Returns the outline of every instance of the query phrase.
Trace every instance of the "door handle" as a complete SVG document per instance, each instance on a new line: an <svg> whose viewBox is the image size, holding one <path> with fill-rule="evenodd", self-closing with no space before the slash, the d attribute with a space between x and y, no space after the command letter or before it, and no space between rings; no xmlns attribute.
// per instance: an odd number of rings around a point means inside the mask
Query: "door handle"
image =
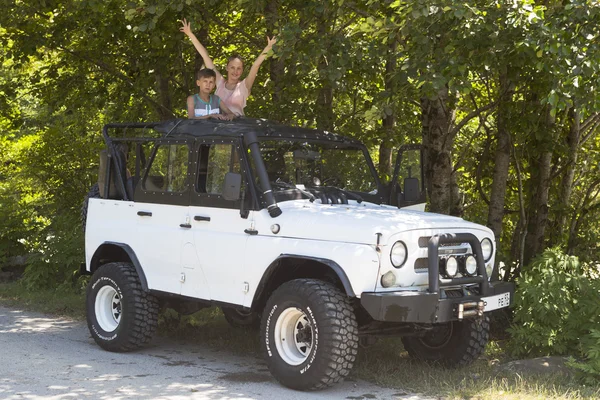
<svg viewBox="0 0 600 400"><path fill-rule="evenodd" d="M210 221L211 219L211 217L204 216L200 216L196 215L195 217L194 215L194 220L197 221Z"/></svg>
<svg viewBox="0 0 600 400"><path fill-rule="evenodd" d="M190 224L183 223L179 225L182 228L188 228L186 229L192 228L192 225Z"/></svg>
<svg viewBox="0 0 600 400"><path fill-rule="evenodd" d="M246 229L243 231L247 234L252 235L257 235L258 233L258 231L253 229Z"/></svg>
<svg viewBox="0 0 600 400"><path fill-rule="evenodd" d="M139 211L138 210L137 215L142 216L152 216L152 212L146 211Z"/></svg>

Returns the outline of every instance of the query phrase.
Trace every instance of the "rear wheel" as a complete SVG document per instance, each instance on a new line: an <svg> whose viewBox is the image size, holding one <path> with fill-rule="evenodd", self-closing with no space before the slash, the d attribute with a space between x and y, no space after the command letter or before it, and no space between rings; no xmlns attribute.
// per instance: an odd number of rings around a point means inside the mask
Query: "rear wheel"
<svg viewBox="0 0 600 400"><path fill-rule="evenodd" d="M358 350L358 331L356 319L348 297L333 285L321 281L309 279L299 279L282 284L271 296L263 312L261 328L261 344L271 373L282 384L293 389L302 390L312 390L325 388L343 380L351 372Z"/></svg>
<svg viewBox="0 0 600 400"><path fill-rule="evenodd" d="M402 338L403 343L405 348L411 357L422 360L432 362L438 362L443 365L451 367L464 366L470 365L483 353L489 339L489 318L486 316L479 318L440 324L423 336L419 337L406 337Z"/></svg>
<svg viewBox="0 0 600 400"><path fill-rule="evenodd" d="M106 350L121 352L135 350L150 341L157 327L159 306L156 298L143 290L133 264L122 262L113 262L100 267L93 275L88 285L86 303L88 327L92 336L98 345Z"/></svg>

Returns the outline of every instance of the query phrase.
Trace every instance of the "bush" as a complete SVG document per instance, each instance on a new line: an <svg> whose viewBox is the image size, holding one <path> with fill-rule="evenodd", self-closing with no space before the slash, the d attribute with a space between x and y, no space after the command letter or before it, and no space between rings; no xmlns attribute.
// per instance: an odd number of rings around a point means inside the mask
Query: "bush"
<svg viewBox="0 0 600 400"><path fill-rule="evenodd" d="M508 329L512 336L509 345L510 352L516 356L571 355L586 361L570 363L588 375L600 375L600 282L597 270L580 263L577 257L564 255L560 249L554 248L545 251L531 262L527 269L517 281L517 291L515 298L513 325Z"/></svg>
<svg viewBox="0 0 600 400"><path fill-rule="evenodd" d="M56 216L51 225L47 228L41 231L37 237L32 237L30 245L33 251L23 276L23 280L27 289L32 290L55 287L59 286L77 288L78 271L80 263L84 261L83 235L80 228L80 223L77 213L64 216Z"/></svg>

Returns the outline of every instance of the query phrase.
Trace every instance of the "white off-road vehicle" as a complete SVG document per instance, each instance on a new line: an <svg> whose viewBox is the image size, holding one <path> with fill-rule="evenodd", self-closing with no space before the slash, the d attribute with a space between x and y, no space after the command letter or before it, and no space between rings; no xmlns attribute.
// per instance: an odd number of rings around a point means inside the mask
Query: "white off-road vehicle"
<svg viewBox="0 0 600 400"><path fill-rule="evenodd" d="M420 146L410 146L399 153L391 185L382 186L366 147L357 141L327 132L279 125L268 121L241 119L231 122L182 120L147 124L110 124L103 128L107 149L101 154L99 180L84 203L86 254L85 273L92 274L87 291L87 320L92 337L102 348L112 351L131 351L148 342L155 331L160 306L169 306L181 312L193 312L203 307L219 305L230 323L237 325L260 325L260 342L270 371L281 384L303 390L326 388L348 376L356 359L360 341L376 336L402 336L405 349L414 357L450 365L467 365L481 354L488 340L489 311L509 306L513 299L514 285L498 281L494 266L494 235L488 228L453 217L423 212L424 190Z"/></svg>

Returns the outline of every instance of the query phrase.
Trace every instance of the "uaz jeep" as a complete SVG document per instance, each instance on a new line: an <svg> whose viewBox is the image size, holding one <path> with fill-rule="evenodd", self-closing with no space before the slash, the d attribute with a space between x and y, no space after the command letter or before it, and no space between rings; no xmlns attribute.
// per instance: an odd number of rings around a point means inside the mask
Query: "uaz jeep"
<svg viewBox="0 0 600 400"><path fill-rule="evenodd" d="M260 341L269 369L279 382L296 390L324 389L348 376L357 356L359 342L375 336L400 335L410 356L451 365L467 365L479 356L488 342L489 311L509 306L514 296L514 285L498 281L494 265L494 236L488 228L458 218L417 211L425 196L419 146L410 146L399 153L391 185L381 184L366 147L357 141L328 132L279 125L263 120L242 119L231 122L182 120L145 124L109 124L102 130L107 147L101 154L99 180L84 204L86 264L84 272L92 275L87 292L87 321L93 339L107 351L130 351L148 342L156 329L158 308L165 305L187 313L212 305L221 306L227 320L236 325L260 325Z"/></svg>

